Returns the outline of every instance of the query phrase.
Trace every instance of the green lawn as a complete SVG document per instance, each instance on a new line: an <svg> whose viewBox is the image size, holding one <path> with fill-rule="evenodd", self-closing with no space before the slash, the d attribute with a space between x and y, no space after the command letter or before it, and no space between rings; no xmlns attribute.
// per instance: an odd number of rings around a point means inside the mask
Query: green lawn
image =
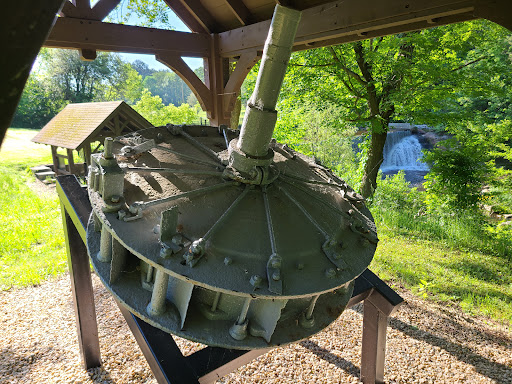
<svg viewBox="0 0 512 384"><path fill-rule="evenodd" d="M30 185L34 180L27 168L37 165L51 163L50 147L31 143L30 139L38 132L27 129L9 129L0 150L0 288L4 290L14 286L24 286L36 284L50 277L58 275L66 271L67 266L59 202L55 193L46 192L42 189L34 189Z"/></svg>
<svg viewBox="0 0 512 384"><path fill-rule="evenodd" d="M505 258L463 249L432 241L399 235L388 229L382 227L378 232L381 239L371 269L390 284L402 286L423 297L450 305L459 305L468 313L487 316L501 322L512 325L512 266ZM66 272L66 259L59 204L56 195L36 193L28 186L33 179L27 169L32 166L50 162L50 149L46 146L34 144L29 141L36 134L34 130L10 129L0 152L0 251L0 288L5 289L15 286L27 286Z"/></svg>
<svg viewBox="0 0 512 384"><path fill-rule="evenodd" d="M476 315L484 315L506 324L512 325L512 265L504 258L478 252L453 248L433 241L390 235L381 233L379 245L374 259L370 268L384 280L410 289L415 293L425 298L450 305L460 305L466 312Z"/></svg>

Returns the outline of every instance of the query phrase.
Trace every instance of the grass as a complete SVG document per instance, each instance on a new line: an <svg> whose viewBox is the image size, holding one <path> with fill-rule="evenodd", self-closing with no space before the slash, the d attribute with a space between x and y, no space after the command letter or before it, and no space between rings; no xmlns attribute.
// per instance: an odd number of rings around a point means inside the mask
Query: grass
<svg viewBox="0 0 512 384"><path fill-rule="evenodd" d="M20 287L38 284L45 279L62 274L67 269L66 254L64 243L60 207L56 194L36 192L29 185L33 180L28 170L29 167L52 162L49 147L29 142L36 132L28 129L9 129L0 152L0 234L0 288L4 290L13 287Z"/></svg>
<svg viewBox="0 0 512 384"><path fill-rule="evenodd" d="M459 305L465 311L474 315L483 315L507 324L512 324L512 266L505 258L474 251L457 249L438 242L408 237L385 234L381 230L379 246L370 268L384 280L406 287L422 297L439 302Z"/></svg>

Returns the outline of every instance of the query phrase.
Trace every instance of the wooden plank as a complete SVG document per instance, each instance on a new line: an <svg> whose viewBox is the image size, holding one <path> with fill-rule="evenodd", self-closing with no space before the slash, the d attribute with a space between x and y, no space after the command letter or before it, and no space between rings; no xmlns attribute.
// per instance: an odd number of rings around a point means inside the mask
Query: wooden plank
<svg viewBox="0 0 512 384"><path fill-rule="evenodd" d="M199 0L179 0L181 3L188 11L203 27L209 33L214 33L219 32L219 27L217 24L216 20L212 17L208 11L202 4Z"/></svg>
<svg viewBox="0 0 512 384"><path fill-rule="evenodd" d="M192 32L201 33L205 33L209 34L210 32L208 28L204 24L199 22L185 5L179 0L163 0L175 13L180 19Z"/></svg>
<svg viewBox="0 0 512 384"><path fill-rule="evenodd" d="M64 17L79 18L82 16L83 12L81 12L70 2L66 0L60 12L59 13L60 16Z"/></svg>
<svg viewBox="0 0 512 384"><path fill-rule="evenodd" d="M225 0L228 6L239 21L244 26L248 24L252 21L252 16L249 10L244 4L244 3L238 0Z"/></svg>
<svg viewBox="0 0 512 384"><path fill-rule="evenodd" d="M93 16L95 20L102 20L119 4L121 0L100 0L93 6L92 11L92 16Z"/></svg>
<svg viewBox="0 0 512 384"><path fill-rule="evenodd" d="M118 52L155 54L162 53L171 53L191 57L208 57L210 36L205 34L197 34L182 32L107 23L98 21L67 18L59 18L43 46L58 48L87 49Z"/></svg>
<svg viewBox="0 0 512 384"><path fill-rule="evenodd" d="M410 30L409 25L443 18L461 20L454 15L463 15L465 19L472 19L475 0L432 0L417 2L412 2L404 0L390 0L386 2L379 0L368 0L364 2L357 0L333 1L324 5L311 8L304 11L300 22L295 41L295 45L313 44L322 44L326 41L351 35L355 37L361 34L384 35L393 27L397 32ZM220 54L225 57L232 57L251 49L262 50L271 21L267 21L257 23L219 34L220 38Z"/></svg>

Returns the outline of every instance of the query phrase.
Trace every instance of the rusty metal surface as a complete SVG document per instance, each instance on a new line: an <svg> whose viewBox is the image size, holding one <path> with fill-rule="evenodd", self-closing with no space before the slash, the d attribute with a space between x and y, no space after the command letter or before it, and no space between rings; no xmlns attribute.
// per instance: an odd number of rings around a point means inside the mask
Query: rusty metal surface
<svg viewBox="0 0 512 384"><path fill-rule="evenodd" d="M97 102L69 104L44 127L32 140L33 142L71 149L78 149L101 129L117 114L124 113L128 113L132 119L130 123L131 127L137 129L146 128L152 125L139 115L128 105L122 101L113 101L111 102Z"/></svg>

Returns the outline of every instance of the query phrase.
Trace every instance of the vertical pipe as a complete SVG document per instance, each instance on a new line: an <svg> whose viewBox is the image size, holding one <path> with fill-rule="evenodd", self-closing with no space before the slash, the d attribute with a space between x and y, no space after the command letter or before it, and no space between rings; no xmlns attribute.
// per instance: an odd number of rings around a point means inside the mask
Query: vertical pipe
<svg viewBox="0 0 512 384"><path fill-rule="evenodd" d="M165 307L166 295L168 286L169 276L162 269L157 269L155 279L152 295L151 301L148 305L147 309L147 313L152 316L157 316L163 314L165 311Z"/></svg>
<svg viewBox="0 0 512 384"><path fill-rule="evenodd" d="M97 259L101 262L110 262L112 258L112 235L108 232L106 224L103 224L101 229L100 246L100 250L98 254Z"/></svg>
<svg viewBox="0 0 512 384"><path fill-rule="evenodd" d="M267 155L269 144L271 140L277 117L275 108L286 70L298 25L302 12L276 5L269 33L266 41L254 91L248 103L238 143L238 148L247 155L254 157L261 157Z"/></svg>
<svg viewBox="0 0 512 384"><path fill-rule="evenodd" d="M211 311L214 312L216 311L218 304L220 299L221 293L220 291L217 291L215 295L214 300L211 307Z"/></svg>
<svg viewBox="0 0 512 384"><path fill-rule="evenodd" d="M243 305L242 309L236 324L241 325L245 323L247 316L248 311L252 300L249 296L245 301Z"/></svg>
<svg viewBox="0 0 512 384"><path fill-rule="evenodd" d="M104 142L104 158L107 159L112 159L113 157L113 138L109 137L107 137Z"/></svg>
<svg viewBox="0 0 512 384"><path fill-rule="evenodd" d="M312 298L305 314L305 318L309 321L312 317L315 306L318 299L320 295L317 295Z"/></svg>

